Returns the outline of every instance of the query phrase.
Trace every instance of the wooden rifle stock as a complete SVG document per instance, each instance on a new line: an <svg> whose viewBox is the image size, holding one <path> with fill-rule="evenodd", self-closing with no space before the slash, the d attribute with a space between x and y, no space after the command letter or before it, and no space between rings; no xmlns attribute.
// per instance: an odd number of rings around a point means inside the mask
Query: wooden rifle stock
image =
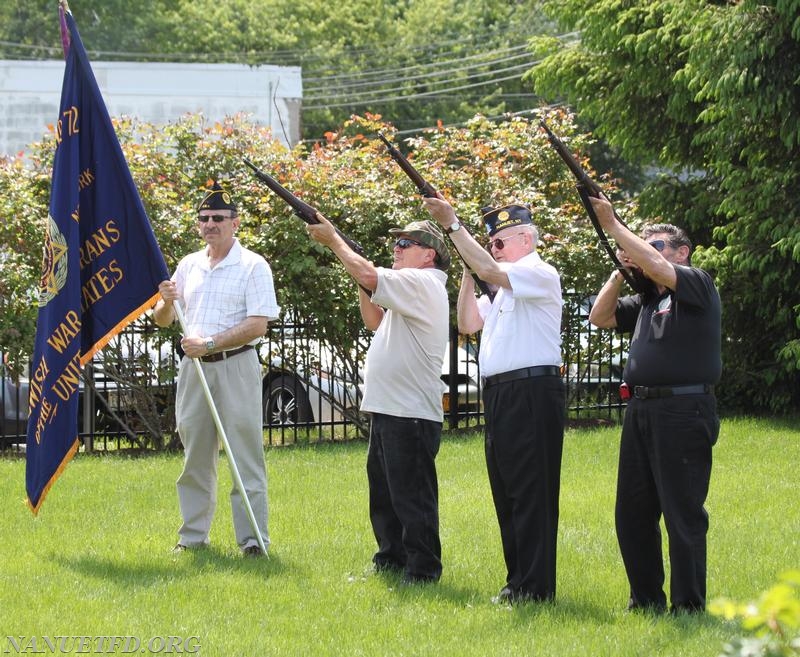
<svg viewBox="0 0 800 657"><path fill-rule="evenodd" d="M308 224L315 224L320 223L316 217L317 209L300 199L284 187L276 180L268 174L261 170L247 158L243 158L244 163L253 170L256 177L267 185L271 190L291 207L296 215ZM338 228L334 227L337 233L353 251L363 256L364 251L362 246L342 233Z"/></svg>
<svg viewBox="0 0 800 657"><path fill-rule="evenodd" d="M386 146L389 154L418 189L419 192L423 197L432 198L437 198L437 191L435 187L423 178L403 154L398 150L386 139L382 133L378 132L378 136ZM495 293L486 282L481 279L472 271L471 275L476 284L483 294L488 295L490 299L494 299ZM456 251L464 264L467 264L456 246ZM468 231L465 225L461 222L462 230Z"/></svg>
<svg viewBox="0 0 800 657"><path fill-rule="evenodd" d="M576 188L593 226L600 240L601 244L608 254L615 266L632 289L642 294L652 288L652 282L639 271L626 268L622 265L603 230L589 198L600 198L603 194L602 188L593 180L589 176L574 157L564 143L549 128L543 120L539 124L544 130L550 143L570 170L576 180ZM614 210L614 217L624 226L626 225Z"/></svg>

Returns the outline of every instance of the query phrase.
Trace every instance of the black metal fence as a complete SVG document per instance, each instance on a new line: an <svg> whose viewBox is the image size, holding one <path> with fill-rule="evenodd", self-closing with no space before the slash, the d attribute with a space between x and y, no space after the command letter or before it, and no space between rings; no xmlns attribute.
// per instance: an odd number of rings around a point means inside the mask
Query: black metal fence
<svg viewBox="0 0 800 657"><path fill-rule="evenodd" d="M362 378L361 368L370 337L365 333L345 349L336 349L319 340L313 323L297 320L271 325L258 351L263 365L262 391L265 440L271 445L349 440L367 436L368 420L359 410ZM79 393L78 434L86 450L157 449L179 447L174 421L175 380L181 356L177 337L155 327L148 319L142 319L118 336L86 367ZM627 344L610 332L593 329L588 321L590 297L566 294L562 335L563 373L567 391L568 418L581 421L618 421L623 408L618 392ZM461 336L453 327L443 369L445 426L449 430L482 425L482 388L477 356L480 342L473 336ZM0 403L3 412L0 451L22 451L27 417L27 380L13 381L3 369Z"/></svg>

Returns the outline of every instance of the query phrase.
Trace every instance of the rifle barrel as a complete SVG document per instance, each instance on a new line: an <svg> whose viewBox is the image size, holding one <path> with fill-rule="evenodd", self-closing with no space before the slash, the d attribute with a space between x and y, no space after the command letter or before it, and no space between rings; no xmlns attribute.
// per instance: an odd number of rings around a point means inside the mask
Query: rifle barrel
<svg viewBox="0 0 800 657"><path fill-rule="evenodd" d="M378 132L378 136L386 146L390 155L416 186L421 195L425 197L436 197L437 191L430 183L425 180L422 176L403 154L386 139L382 133Z"/></svg>
<svg viewBox="0 0 800 657"><path fill-rule="evenodd" d="M436 188L422 177L409 161L385 138L381 132L377 132L379 137L387 147L388 151L390 155L417 187L422 196L430 198L435 198L438 194ZM495 294L491 289L486 282L479 278L473 271L471 274L476 284L482 293L493 299ZM457 253L464 264L467 264L457 247L454 243ZM465 225L462 229L468 232Z"/></svg>
<svg viewBox="0 0 800 657"><path fill-rule="evenodd" d="M247 158L242 158L245 164L252 169L257 178L263 182L277 195L283 200L293 209L295 214L308 224L316 224L320 223L316 217L317 209L300 199L284 187L276 180L271 176L261 170ZM357 242L346 236L338 227L334 226L336 232L352 250L360 255L364 255L363 247Z"/></svg>
<svg viewBox="0 0 800 657"><path fill-rule="evenodd" d="M647 279L633 274L622 265L610 243L598 219L589 197L598 198L604 193L598 183L591 179L560 138L556 136L542 119L539 126L544 129L549 141L576 179L576 187L579 195L602 246L606 251L615 266L619 270L630 287L638 292L644 292L651 284ZM614 217L624 226L626 225L614 210Z"/></svg>

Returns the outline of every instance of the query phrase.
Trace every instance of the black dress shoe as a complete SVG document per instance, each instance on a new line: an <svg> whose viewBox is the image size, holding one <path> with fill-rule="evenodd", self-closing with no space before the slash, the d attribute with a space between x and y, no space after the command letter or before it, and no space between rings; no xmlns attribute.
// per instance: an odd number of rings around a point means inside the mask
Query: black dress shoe
<svg viewBox="0 0 800 657"><path fill-rule="evenodd" d="M397 563L393 561L374 561L374 568L375 572L380 573L398 573L403 572L404 566Z"/></svg>
<svg viewBox="0 0 800 657"><path fill-rule="evenodd" d="M423 584L435 583L439 579L433 576L425 575L405 574L402 578L401 585L408 586Z"/></svg>
<svg viewBox="0 0 800 657"><path fill-rule="evenodd" d="M514 591L510 587L506 586L500 590L497 596L492 597L492 602L495 604L512 604L514 596Z"/></svg>
<svg viewBox="0 0 800 657"><path fill-rule="evenodd" d="M548 599L540 595L536 595L530 592L519 589L513 592L510 602L515 605L518 604L523 604L531 602L540 602Z"/></svg>
<svg viewBox="0 0 800 657"><path fill-rule="evenodd" d="M531 602L539 602L548 600L553 598L543 597L522 589L513 589L507 586L500 591L496 597L492 598L492 602L496 604L509 604L514 605L519 604L523 604Z"/></svg>
<svg viewBox="0 0 800 657"><path fill-rule="evenodd" d="M254 558L260 557L264 555L264 553L261 548L257 545L252 545L244 548L243 553L244 556Z"/></svg>
<svg viewBox="0 0 800 657"><path fill-rule="evenodd" d="M631 599L627 604L626 611L636 613L645 613L659 615L666 613L667 609L665 604L655 603L643 603L637 602Z"/></svg>

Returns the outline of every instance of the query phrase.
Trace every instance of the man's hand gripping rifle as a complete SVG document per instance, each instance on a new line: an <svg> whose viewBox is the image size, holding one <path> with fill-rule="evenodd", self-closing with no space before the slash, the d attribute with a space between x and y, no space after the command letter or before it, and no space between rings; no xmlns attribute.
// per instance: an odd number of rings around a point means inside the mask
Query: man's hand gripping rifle
<svg viewBox="0 0 800 657"><path fill-rule="evenodd" d="M398 150L379 131L378 136L386 146L389 154L414 184L422 196L430 198L436 198L437 194L437 190L427 181L419 173L402 153ZM488 284L472 272L471 275L481 292L493 298L495 293L491 289ZM467 230L463 223L462 224L462 230ZM466 263L459 252L462 262Z"/></svg>
<svg viewBox="0 0 800 657"><path fill-rule="evenodd" d="M576 180L576 188L593 226L599 237L600 242L616 267L633 290L640 293L645 292L652 286L652 282L643 275L641 271L629 269L622 265L600 224L590 200L591 197L598 198L604 196L602 188L594 181L588 175L571 153L564 143L551 131L544 121L540 121L540 126L544 129L551 144L570 170ZM615 212L615 217L622 225L626 225Z"/></svg>

